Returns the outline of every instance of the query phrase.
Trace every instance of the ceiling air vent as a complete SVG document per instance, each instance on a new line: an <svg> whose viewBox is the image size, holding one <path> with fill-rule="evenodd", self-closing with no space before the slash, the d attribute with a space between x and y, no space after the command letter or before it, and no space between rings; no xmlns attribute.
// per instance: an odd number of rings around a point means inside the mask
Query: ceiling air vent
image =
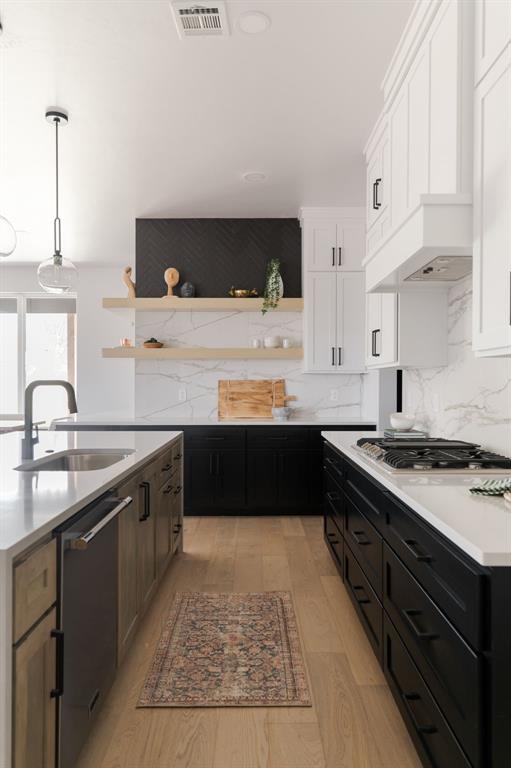
<svg viewBox="0 0 511 768"><path fill-rule="evenodd" d="M178 33L180 38L202 36L224 36L229 34L226 11L224 2L212 2L205 5L201 5L191 2L176 1L171 3L172 10Z"/></svg>

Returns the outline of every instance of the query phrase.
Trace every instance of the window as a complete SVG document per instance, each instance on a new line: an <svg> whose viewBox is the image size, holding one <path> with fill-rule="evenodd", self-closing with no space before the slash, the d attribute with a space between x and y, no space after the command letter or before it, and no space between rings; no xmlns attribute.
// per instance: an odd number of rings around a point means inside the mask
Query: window
<svg viewBox="0 0 511 768"><path fill-rule="evenodd" d="M74 298L39 295L2 295L0 299L0 419L23 417L24 391L27 384L37 379L65 379L75 385L76 355L75 351L76 323L76 302ZM66 414L67 410L66 392L59 388L41 388L34 396L34 419L46 419Z"/></svg>

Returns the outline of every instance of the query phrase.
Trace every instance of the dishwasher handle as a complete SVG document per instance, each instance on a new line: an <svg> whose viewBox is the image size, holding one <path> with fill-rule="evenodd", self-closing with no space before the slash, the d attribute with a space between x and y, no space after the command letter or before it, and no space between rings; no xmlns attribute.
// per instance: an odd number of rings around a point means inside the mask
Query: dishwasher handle
<svg viewBox="0 0 511 768"><path fill-rule="evenodd" d="M107 525L123 510L132 503L133 499L129 495L123 499L116 500L120 502L92 528L88 532L77 538L70 541L69 544L70 549L77 550L86 550L88 545L103 528Z"/></svg>

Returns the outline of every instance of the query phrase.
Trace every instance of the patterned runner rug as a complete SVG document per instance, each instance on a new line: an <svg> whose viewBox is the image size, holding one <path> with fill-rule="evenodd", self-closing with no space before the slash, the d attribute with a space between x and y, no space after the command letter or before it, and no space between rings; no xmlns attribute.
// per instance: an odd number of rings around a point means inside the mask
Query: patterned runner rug
<svg viewBox="0 0 511 768"><path fill-rule="evenodd" d="M138 707L291 706L312 706L291 596L288 591L252 593L218 593L184 592L177 593L160 639L138 702Z"/></svg>

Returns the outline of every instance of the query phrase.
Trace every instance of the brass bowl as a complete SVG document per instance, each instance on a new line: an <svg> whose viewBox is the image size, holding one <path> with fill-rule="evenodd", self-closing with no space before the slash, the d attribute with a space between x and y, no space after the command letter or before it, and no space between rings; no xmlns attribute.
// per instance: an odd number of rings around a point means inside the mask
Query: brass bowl
<svg viewBox="0 0 511 768"><path fill-rule="evenodd" d="M229 296L236 298L254 298L258 297L258 292L254 289L235 289L233 286L229 292Z"/></svg>
<svg viewBox="0 0 511 768"><path fill-rule="evenodd" d="M143 345L144 348L154 349L158 349L163 347L164 346L162 342L144 342Z"/></svg>

